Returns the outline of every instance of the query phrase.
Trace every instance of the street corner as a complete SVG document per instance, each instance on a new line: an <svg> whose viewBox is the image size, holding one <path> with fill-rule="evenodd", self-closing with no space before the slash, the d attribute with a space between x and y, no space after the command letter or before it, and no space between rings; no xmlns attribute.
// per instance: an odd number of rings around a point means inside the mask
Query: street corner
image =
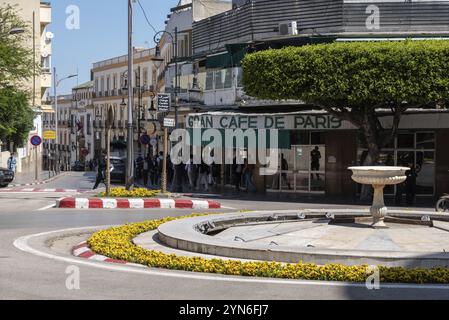
<svg viewBox="0 0 449 320"><path fill-rule="evenodd" d="M160 198L150 199L139 198L129 199L123 199L119 198L115 199L109 198L85 198L67 197L56 200L56 208L67 209L158 209L156 208L165 209L193 209L197 210L212 209L221 209L221 203L216 201L208 200L173 199L164 199Z"/></svg>

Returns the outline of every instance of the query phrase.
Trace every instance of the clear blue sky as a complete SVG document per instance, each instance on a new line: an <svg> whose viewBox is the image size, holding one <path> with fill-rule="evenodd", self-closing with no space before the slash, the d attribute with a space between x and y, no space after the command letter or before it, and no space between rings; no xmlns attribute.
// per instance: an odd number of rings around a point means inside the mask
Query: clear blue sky
<svg viewBox="0 0 449 320"><path fill-rule="evenodd" d="M99 61L127 53L127 0L52 0L52 23L48 29L56 35L53 41L53 55L52 62L60 78L70 74L79 73L79 84L90 80L90 70L93 62ZM145 9L150 21L157 30L164 30L164 22L172 7L177 6L178 0L139 0ZM137 1L134 5L134 45L141 47L153 46L153 32L146 22ZM71 5L77 5L80 10L80 30L67 30L66 25L67 16L66 8ZM63 81L58 88L58 94L71 94L71 88L77 84L76 78Z"/></svg>

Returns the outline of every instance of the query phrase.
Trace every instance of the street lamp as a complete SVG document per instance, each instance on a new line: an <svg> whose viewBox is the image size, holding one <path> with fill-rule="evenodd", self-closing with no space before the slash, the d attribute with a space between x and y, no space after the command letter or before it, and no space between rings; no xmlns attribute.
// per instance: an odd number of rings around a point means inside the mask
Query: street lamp
<svg viewBox="0 0 449 320"><path fill-rule="evenodd" d="M55 171L58 172L59 170L59 144L58 123L58 103L57 88L60 84L62 81L79 76L75 74L70 75L58 80L56 71L56 67L55 66L53 70L54 80L54 95L55 115L55 125L56 137L55 142L56 146L55 150L56 158L56 165L57 167Z"/></svg>
<svg viewBox="0 0 449 320"><path fill-rule="evenodd" d="M128 137L127 150L126 177L126 188L128 191L132 191L134 184L134 173L133 134L133 103L134 99L133 90L133 67L134 62L133 37L133 0L128 0L128 33L127 37L128 45L128 112L127 133Z"/></svg>
<svg viewBox="0 0 449 320"><path fill-rule="evenodd" d="M160 44L164 35L168 35L171 39L173 50L173 58L175 62L175 86L174 90L175 100L175 128L178 129L178 69L178 52L177 48L178 38L178 29L177 26L174 30L174 35L167 31L160 31L156 33L153 40L156 45L155 56L152 60L158 70L162 64L164 60L161 56Z"/></svg>

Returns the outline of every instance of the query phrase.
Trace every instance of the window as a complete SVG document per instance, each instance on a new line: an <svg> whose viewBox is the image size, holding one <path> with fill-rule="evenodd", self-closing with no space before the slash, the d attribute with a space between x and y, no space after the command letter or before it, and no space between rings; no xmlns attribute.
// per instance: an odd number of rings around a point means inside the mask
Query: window
<svg viewBox="0 0 449 320"><path fill-rule="evenodd" d="M143 86L147 86L148 84L148 68L144 68L143 71Z"/></svg>
<svg viewBox="0 0 449 320"><path fill-rule="evenodd" d="M215 90L219 90L224 88L224 78L225 78L223 70L217 70L219 71L215 71Z"/></svg>
<svg viewBox="0 0 449 320"><path fill-rule="evenodd" d="M91 115L89 114L87 114L87 134L90 135L91 135Z"/></svg>
<svg viewBox="0 0 449 320"><path fill-rule="evenodd" d="M232 69L227 69L225 70L224 71L224 88L228 89L231 88L232 88Z"/></svg>
<svg viewBox="0 0 449 320"><path fill-rule="evenodd" d="M44 73L48 73L51 72L51 57L50 55L46 57L41 57L41 64L42 70Z"/></svg>
<svg viewBox="0 0 449 320"><path fill-rule="evenodd" d="M214 88L214 72L207 72L206 77L206 90L213 90Z"/></svg>

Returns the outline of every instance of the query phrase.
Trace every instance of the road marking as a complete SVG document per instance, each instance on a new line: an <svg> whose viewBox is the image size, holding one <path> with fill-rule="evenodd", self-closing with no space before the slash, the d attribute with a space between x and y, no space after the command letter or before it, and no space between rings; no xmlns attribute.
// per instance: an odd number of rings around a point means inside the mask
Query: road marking
<svg viewBox="0 0 449 320"><path fill-rule="evenodd" d="M82 230L96 230L106 228L111 226L101 226L99 227L90 227L67 229L45 232L21 237L15 240L13 244L19 250L38 256L50 259L64 262L72 264L78 264L105 270L127 272L154 276L187 279L207 281L227 282L248 283L262 283L267 284L290 285L328 286L331 287L347 287L366 288L366 284L358 283L319 281L299 280L277 279L262 278L234 277L223 275L209 275L190 272L182 272L170 270L160 271L153 269L145 269L134 267L105 263L93 262L79 258L72 258L54 255L34 249L28 243L31 239L58 233L70 232ZM427 285L405 284L381 284L381 289L414 289L437 290L449 290L449 286L441 285Z"/></svg>
<svg viewBox="0 0 449 320"><path fill-rule="evenodd" d="M53 204L46 206L37 210L38 211L43 211L47 210L51 208L54 208L55 206L54 202Z"/></svg>
<svg viewBox="0 0 449 320"><path fill-rule="evenodd" d="M236 208L224 206L221 206L222 209L236 210Z"/></svg>

